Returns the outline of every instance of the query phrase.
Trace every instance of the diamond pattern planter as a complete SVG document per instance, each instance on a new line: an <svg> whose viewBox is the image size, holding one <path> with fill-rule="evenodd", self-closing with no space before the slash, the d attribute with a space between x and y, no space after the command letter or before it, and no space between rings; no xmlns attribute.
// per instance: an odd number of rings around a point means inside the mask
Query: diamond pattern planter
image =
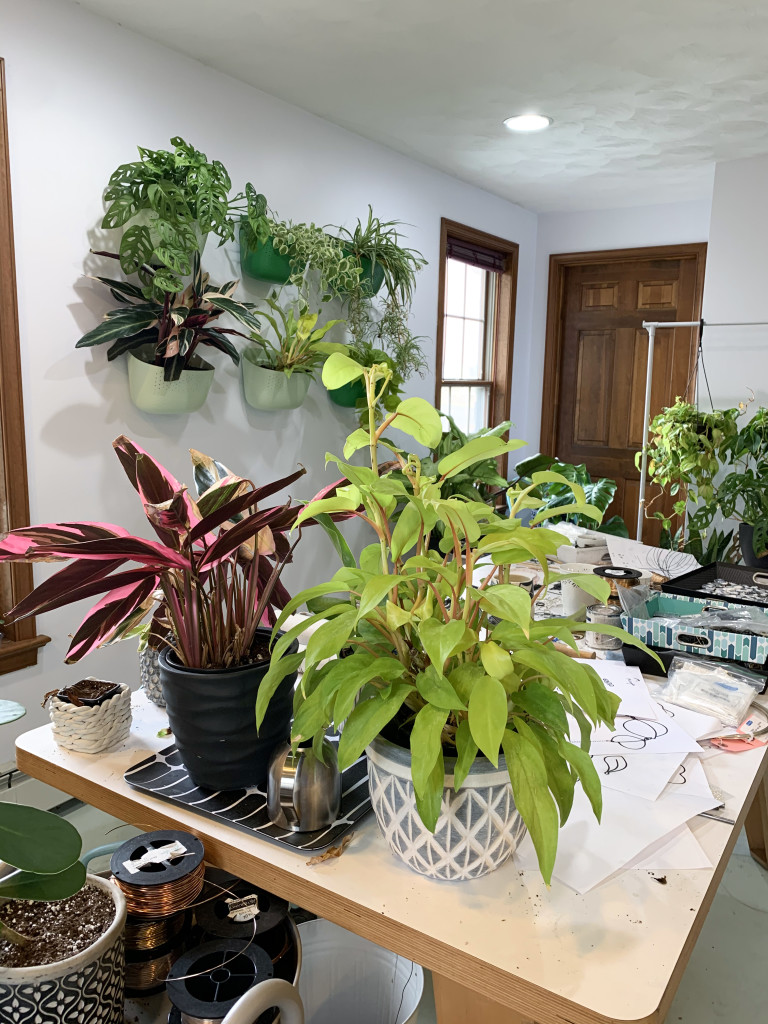
<svg viewBox="0 0 768 1024"><path fill-rule="evenodd" d="M478 759L459 792L453 789L453 770L456 759L446 758L446 787L443 793L441 814L434 835L427 831L418 814L410 772L410 752L378 736L368 748L370 793L380 830L394 854L415 871L433 878L458 881L481 876L500 866L512 855L527 830L515 806L504 759L500 758L498 769L485 759Z"/></svg>

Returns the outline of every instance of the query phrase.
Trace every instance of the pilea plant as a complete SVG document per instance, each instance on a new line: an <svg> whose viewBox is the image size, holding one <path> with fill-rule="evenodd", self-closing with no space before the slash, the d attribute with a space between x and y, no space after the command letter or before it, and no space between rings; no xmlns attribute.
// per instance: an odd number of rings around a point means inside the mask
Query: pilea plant
<svg viewBox="0 0 768 1024"><path fill-rule="evenodd" d="M296 595L280 614L275 630L307 600L337 594L335 603L274 640L271 668L260 686L256 707L257 723L262 721L271 696L283 678L303 664L304 672L296 693L293 743L312 741L318 757L328 725L344 726L339 747L340 767L350 766L377 735L391 727L410 733L411 773L420 818L431 832L437 825L445 782L444 755L458 756L453 785L459 790L477 757L483 755L496 766L503 752L516 804L531 834L545 880L551 880L559 826L568 817L579 780L599 818L601 811L601 785L588 753L591 728L600 722L612 726L618 703L593 668L554 649L554 636L574 646L573 631L584 626L568 619L534 621L529 595L509 582L510 566L535 556L548 579L547 559L562 542L562 535L498 516L485 504L462 496L442 497L443 485L472 465L519 448L523 442L492 437L477 438L443 458L432 469L386 440L383 433L392 425L431 448L439 443L443 430L439 413L422 398L406 398L378 424L374 409L392 374L386 363L365 368L343 354L333 354L323 368L323 383L332 388L362 378L366 388L368 423L348 436L342 458L328 455L349 481L332 497L309 503L296 520L342 512L363 518L375 536L356 561L347 549L343 567L328 581ZM512 495L513 510L540 505L527 487ZM317 622L304 653L288 653L293 638ZM574 484L574 503L563 511L599 513L584 502L582 490ZM404 479L379 468L378 447L384 448ZM439 522L445 529L439 552L429 550L430 535ZM369 451L369 464L362 468L347 461L359 448ZM568 715L572 715L581 731L581 745L571 742ZM475 569L485 560L488 570L482 583L475 583ZM603 600L608 592L590 578L588 585ZM538 525L554 514L545 508L532 521ZM393 527L389 517L398 503L405 505ZM345 658L333 657L346 647L352 650ZM536 483L557 475L542 473Z"/></svg>

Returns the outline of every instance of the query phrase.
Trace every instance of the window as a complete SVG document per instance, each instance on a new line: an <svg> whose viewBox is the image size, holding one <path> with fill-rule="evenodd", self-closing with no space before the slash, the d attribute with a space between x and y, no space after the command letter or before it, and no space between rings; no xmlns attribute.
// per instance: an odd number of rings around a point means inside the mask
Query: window
<svg viewBox="0 0 768 1024"><path fill-rule="evenodd" d="M451 415L464 432L474 432L509 418L510 408L515 296L518 248L516 244L444 219L442 225L437 360L436 404L440 410Z"/></svg>
<svg viewBox="0 0 768 1024"><path fill-rule="evenodd" d="M0 532L29 524L29 515L17 306L5 95L4 62L0 58L0 379L3 385L0 400ZM6 636L0 647L0 674L36 664L37 650L51 638L36 635L34 619L27 619L5 629ZM29 564L0 565L0 611L9 609L33 588L32 568Z"/></svg>

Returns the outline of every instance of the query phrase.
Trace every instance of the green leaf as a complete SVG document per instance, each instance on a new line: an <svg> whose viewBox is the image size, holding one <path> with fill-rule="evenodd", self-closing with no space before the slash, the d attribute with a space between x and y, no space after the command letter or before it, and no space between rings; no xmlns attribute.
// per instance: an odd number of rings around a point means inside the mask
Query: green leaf
<svg viewBox="0 0 768 1024"><path fill-rule="evenodd" d="M346 540L335 523L327 513L316 513L314 517L315 521L322 527L339 555L344 566L351 568L356 568L356 560Z"/></svg>
<svg viewBox="0 0 768 1024"><path fill-rule="evenodd" d="M344 727L339 744L338 757L339 768L343 771L357 760L365 749L391 719L396 715L412 688L406 684L395 682L388 697L374 696L358 703L349 716Z"/></svg>
<svg viewBox="0 0 768 1024"><path fill-rule="evenodd" d="M508 720L507 693L499 680L487 675L475 684L469 700L468 720L473 739L483 753L494 766L498 766L498 761L501 742Z"/></svg>
<svg viewBox="0 0 768 1024"><path fill-rule="evenodd" d="M468 720L463 718L459 723L456 734L457 758L454 773L454 790L458 792L466 779L477 755L478 748L472 736Z"/></svg>
<svg viewBox="0 0 768 1024"><path fill-rule="evenodd" d="M536 723L528 723L528 728L535 738L545 763L549 788L557 803L560 815L560 827L564 825L570 814L573 804L575 789L575 777L571 772L566 761L560 751L557 743L544 728ZM515 720L519 727L520 722Z"/></svg>
<svg viewBox="0 0 768 1024"><path fill-rule="evenodd" d="M437 671L434 666L430 664L425 671L418 674L415 680L416 686L421 696L431 704L438 708L446 710L466 710L466 705L459 697L451 684L446 677Z"/></svg>
<svg viewBox="0 0 768 1024"><path fill-rule="evenodd" d="M143 264L148 264L151 259L153 251L153 245L149 229L146 225L133 225L124 232L120 244L120 262L121 268L126 275L136 273Z"/></svg>
<svg viewBox="0 0 768 1024"><path fill-rule="evenodd" d="M370 446L371 437L368 431L359 427L348 436L343 449L343 455L345 459L349 459L355 452L362 448Z"/></svg>
<svg viewBox="0 0 768 1024"><path fill-rule="evenodd" d="M559 744L559 748L562 754L574 768L580 779L584 790L589 800L596 818L600 822L602 810L602 793L600 780L589 753L585 751L566 740L562 739Z"/></svg>
<svg viewBox="0 0 768 1024"><path fill-rule="evenodd" d="M549 791L549 781L543 756L535 746L520 735L507 729L501 739L515 802L531 836L542 875L546 884L550 885L557 850L558 832L558 811L554 800Z"/></svg>
<svg viewBox="0 0 768 1024"><path fill-rule="evenodd" d="M416 543L423 527L422 517L419 509L414 502L408 502L401 511L392 534L391 543L391 557L396 560L400 558L403 552L413 547Z"/></svg>
<svg viewBox="0 0 768 1024"><path fill-rule="evenodd" d="M47 874L56 874L67 868L77 860L81 851L82 843L80 835L71 823L53 813L29 806L3 802L0 806L0 859L24 871Z"/></svg>
<svg viewBox="0 0 768 1024"><path fill-rule="evenodd" d="M365 369L348 356L342 353L334 353L328 357L323 367L322 374L322 383L330 390L339 388L363 375Z"/></svg>
<svg viewBox="0 0 768 1024"><path fill-rule="evenodd" d="M528 593L521 587L511 584L492 584L483 591L477 591L473 588L472 593L476 595L481 594L479 601L481 607L492 615L506 621L517 623L526 632L531 619L531 599Z"/></svg>
<svg viewBox="0 0 768 1024"><path fill-rule="evenodd" d="M314 518L319 513L332 514L338 512L348 512L355 511L361 503L361 496L357 487L351 486L338 489L336 496L309 502L302 510L296 520L296 527L308 519Z"/></svg>
<svg viewBox="0 0 768 1024"><path fill-rule="evenodd" d="M293 653L277 658L273 655L269 668L259 685L255 707L257 732L261 726L270 701L276 690L286 677L298 669L304 658L304 652Z"/></svg>
<svg viewBox="0 0 768 1024"><path fill-rule="evenodd" d="M442 435L442 425L440 415L428 401L417 397L412 397L400 402L396 408L394 426L411 436L418 442L429 448L434 448L439 442Z"/></svg>
<svg viewBox="0 0 768 1024"><path fill-rule="evenodd" d="M533 718L537 720L560 735L567 735L569 731L568 720L561 702L552 690L540 683L535 681L526 684L525 687L511 694L510 699L515 706L520 708Z"/></svg>
<svg viewBox="0 0 768 1024"><path fill-rule="evenodd" d="M496 457L524 446L525 442L516 440L506 442L499 438L486 436L477 438L441 459L438 464L438 470L443 477L448 479L477 462Z"/></svg>
<svg viewBox="0 0 768 1024"><path fill-rule="evenodd" d="M402 582L402 578L396 575L384 574L378 574L367 580L360 597L358 615L358 619L364 618L375 608Z"/></svg>
<svg viewBox="0 0 768 1024"><path fill-rule="evenodd" d="M336 655L347 643L353 631L357 616L357 611L352 608L337 615L317 628L311 635L308 640L304 658L305 667L309 667L323 660Z"/></svg>
<svg viewBox="0 0 768 1024"><path fill-rule="evenodd" d="M445 784L444 754L441 748L435 763L424 784L423 790L415 793L415 801L419 815L424 825L430 832L434 832L441 812L442 800Z"/></svg>
<svg viewBox="0 0 768 1024"><path fill-rule="evenodd" d="M460 620L452 620L447 623L441 622L435 619L425 619L418 627L419 638L431 663L438 671L442 673L446 660L456 651L457 646L461 645L465 635L465 623Z"/></svg>
<svg viewBox="0 0 768 1024"><path fill-rule="evenodd" d="M593 520L599 524L602 520L602 511L595 506L584 503L575 503L567 505L557 506L553 508L543 509L534 516L530 523L531 526L536 526L540 523L548 519L565 515L581 515Z"/></svg>
<svg viewBox="0 0 768 1024"><path fill-rule="evenodd" d="M405 666L394 658L383 658L365 653L340 659L338 664L342 667L333 673L338 682L333 712L334 725L339 728L352 711L358 694L363 687L374 679L389 682L398 681L405 672Z"/></svg>
<svg viewBox="0 0 768 1024"><path fill-rule="evenodd" d="M86 880L86 868L82 863L76 861L63 871L55 874L39 874L23 871L0 880L0 899L21 899L47 902L65 899L81 890Z"/></svg>
<svg viewBox="0 0 768 1024"><path fill-rule="evenodd" d="M442 731L447 719L448 711L428 705L419 711L414 720L410 739L411 759L411 773L420 816L426 827L433 833L439 814L444 782L444 764L442 752Z"/></svg>
<svg viewBox="0 0 768 1024"><path fill-rule="evenodd" d="M572 703L570 709L579 727L580 733L580 748L587 753L590 749L591 743L592 726L579 706Z"/></svg>
<svg viewBox="0 0 768 1024"><path fill-rule="evenodd" d="M487 674L496 679L501 680L514 672L510 653L491 640L487 640L480 643L479 647L482 664Z"/></svg>

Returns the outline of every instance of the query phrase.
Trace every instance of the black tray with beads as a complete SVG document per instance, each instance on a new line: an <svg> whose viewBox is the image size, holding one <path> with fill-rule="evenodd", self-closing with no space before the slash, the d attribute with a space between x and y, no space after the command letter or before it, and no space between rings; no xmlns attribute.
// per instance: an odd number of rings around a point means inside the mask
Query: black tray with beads
<svg viewBox="0 0 768 1024"><path fill-rule="evenodd" d="M337 820L327 828L312 832L293 832L272 824L267 815L265 790L255 788L218 792L196 787L188 775L175 745L171 745L128 769L124 775L125 781L134 788L249 834L275 842L302 853L319 853L336 844L371 808L367 769L367 759L364 755L342 772L342 789L341 808Z"/></svg>
<svg viewBox="0 0 768 1024"><path fill-rule="evenodd" d="M702 600L725 601L730 604L741 604L768 608L768 570L759 568L722 562L716 562L697 569L662 584L662 592L697 598ZM706 585L713 586L718 579L723 580L729 585L721 591L717 590L701 590Z"/></svg>

